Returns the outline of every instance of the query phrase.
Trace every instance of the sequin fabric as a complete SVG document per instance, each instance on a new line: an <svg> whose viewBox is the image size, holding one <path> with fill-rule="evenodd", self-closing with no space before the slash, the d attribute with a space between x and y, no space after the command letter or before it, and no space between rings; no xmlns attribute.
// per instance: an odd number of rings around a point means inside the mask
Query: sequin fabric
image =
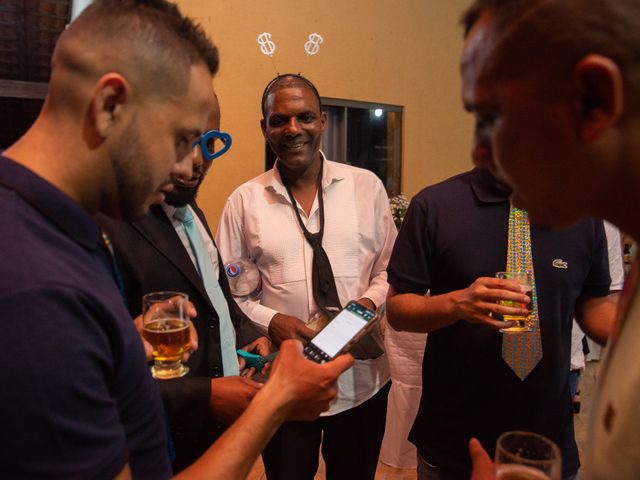
<svg viewBox="0 0 640 480"><path fill-rule="evenodd" d="M527 212L512 206L509 213L509 229L507 259L507 272L520 271L527 271L531 272L533 287L532 293L533 297L533 308L529 320L533 320L533 326L531 332L503 333L502 357L520 379L524 380L540 361L542 357L542 346L539 323L537 289L535 283L531 245L530 225Z"/></svg>

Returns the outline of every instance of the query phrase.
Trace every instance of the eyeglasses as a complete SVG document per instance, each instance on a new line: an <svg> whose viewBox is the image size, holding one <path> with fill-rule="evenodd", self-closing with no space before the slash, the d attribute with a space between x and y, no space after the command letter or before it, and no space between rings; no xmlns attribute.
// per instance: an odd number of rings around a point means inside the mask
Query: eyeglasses
<svg viewBox="0 0 640 480"><path fill-rule="evenodd" d="M204 161L209 162L213 161L215 158L219 157L228 151L232 143L232 138L230 134L217 130L208 130L192 143L192 148L195 156L197 151L195 147L199 146L203 156ZM220 140L222 143L222 148L216 151L216 140Z"/></svg>

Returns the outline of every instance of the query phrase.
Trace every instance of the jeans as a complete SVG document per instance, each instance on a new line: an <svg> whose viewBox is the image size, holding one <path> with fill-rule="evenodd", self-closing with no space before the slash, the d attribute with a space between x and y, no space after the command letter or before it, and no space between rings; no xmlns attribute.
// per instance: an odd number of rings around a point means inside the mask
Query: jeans
<svg viewBox="0 0 640 480"><path fill-rule="evenodd" d="M581 371L580 369L574 369L569 371L569 383L572 401L575 397L577 391L579 379L580 379Z"/></svg>

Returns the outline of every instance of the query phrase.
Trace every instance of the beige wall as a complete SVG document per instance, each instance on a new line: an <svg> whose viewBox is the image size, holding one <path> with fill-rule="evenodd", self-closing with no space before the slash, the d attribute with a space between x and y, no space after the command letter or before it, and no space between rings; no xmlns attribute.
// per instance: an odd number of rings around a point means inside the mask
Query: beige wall
<svg viewBox="0 0 640 480"><path fill-rule="evenodd" d="M214 83L222 107L222 128L233 134L234 144L229 153L215 161L200 195L199 202L215 229L226 198L238 185L262 172L264 168L264 143L259 127L261 94L265 84L278 73L300 72L314 82L322 96L402 105L404 112L402 191L411 197L423 187L470 168L469 148L472 119L462 111L459 93L458 62L462 41L458 18L470 0L271 0L177 0L185 13L199 20L218 46L221 54L221 69ZM277 49L273 58L262 55L256 37L264 31L271 33ZM303 48L309 34L319 32L324 38L320 53L313 57L306 56Z"/></svg>

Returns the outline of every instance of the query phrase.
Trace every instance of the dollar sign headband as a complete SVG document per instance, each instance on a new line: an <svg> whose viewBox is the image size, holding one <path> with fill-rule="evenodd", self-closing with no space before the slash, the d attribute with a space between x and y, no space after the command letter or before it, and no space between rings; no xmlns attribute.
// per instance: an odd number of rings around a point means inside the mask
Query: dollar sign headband
<svg viewBox="0 0 640 480"><path fill-rule="evenodd" d="M275 41L271 40L272 36L270 32L263 32L257 36L257 41L263 54L267 56L273 57L276 49ZM320 46L324 41L323 36L315 32L308 35L308 40L304 45L304 49L307 55L310 56L316 55L320 50Z"/></svg>

